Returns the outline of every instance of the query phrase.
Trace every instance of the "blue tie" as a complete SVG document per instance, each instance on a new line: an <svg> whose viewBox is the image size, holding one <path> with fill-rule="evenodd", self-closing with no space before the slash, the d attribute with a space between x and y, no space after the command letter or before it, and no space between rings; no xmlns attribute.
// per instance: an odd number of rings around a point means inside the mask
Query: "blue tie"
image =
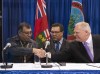
<svg viewBox="0 0 100 74"><path fill-rule="evenodd" d="M56 45L55 50L56 48L56 52L59 52L59 42L57 42Z"/></svg>

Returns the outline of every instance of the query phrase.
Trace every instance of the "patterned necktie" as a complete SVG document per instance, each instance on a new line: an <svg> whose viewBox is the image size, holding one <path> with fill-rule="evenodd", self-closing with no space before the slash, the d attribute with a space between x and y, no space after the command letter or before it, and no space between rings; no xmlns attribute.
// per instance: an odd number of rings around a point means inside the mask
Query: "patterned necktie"
<svg viewBox="0 0 100 74"><path fill-rule="evenodd" d="M59 42L57 42L55 48L57 53L58 51L59 53Z"/></svg>
<svg viewBox="0 0 100 74"><path fill-rule="evenodd" d="M87 42L84 42L84 45L88 54L92 61L93 61L93 56L87 44Z"/></svg>

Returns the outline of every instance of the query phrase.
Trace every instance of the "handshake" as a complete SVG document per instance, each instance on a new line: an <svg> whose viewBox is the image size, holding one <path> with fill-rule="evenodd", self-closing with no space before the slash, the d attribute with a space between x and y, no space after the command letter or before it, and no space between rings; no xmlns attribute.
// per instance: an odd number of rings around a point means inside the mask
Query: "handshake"
<svg viewBox="0 0 100 74"><path fill-rule="evenodd" d="M50 58L51 58L51 53L49 52L47 52L41 48L42 49L33 48L33 53L39 57L39 58L43 58L47 56Z"/></svg>

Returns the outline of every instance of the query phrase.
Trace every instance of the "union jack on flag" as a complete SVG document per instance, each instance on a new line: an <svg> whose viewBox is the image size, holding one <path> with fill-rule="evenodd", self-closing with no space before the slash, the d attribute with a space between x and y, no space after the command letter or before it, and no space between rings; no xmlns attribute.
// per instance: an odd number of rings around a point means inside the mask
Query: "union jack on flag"
<svg viewBox="0 0 100 74"><path fill-rule="evenodd" d="M43 42L47 41L45 40L50 40L50 36L48 28L48 24L46 12L46 4L44 0L37 0L37 4L36 11L35 21L34 34L34 39L38 42L39 46L41 46Z"/></svg>

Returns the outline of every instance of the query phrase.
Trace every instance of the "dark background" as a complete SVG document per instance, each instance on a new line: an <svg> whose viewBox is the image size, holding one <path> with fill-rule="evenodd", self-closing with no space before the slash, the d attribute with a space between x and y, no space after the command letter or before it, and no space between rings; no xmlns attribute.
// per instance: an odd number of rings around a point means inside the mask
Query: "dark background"
<svg viewBox="0 0 100 74"><path fill-rule="evenodd" d="M0 63L2 59L2 58L1 55L2 55L1 51L2 53L2 1L0 0Z"/></svg>

